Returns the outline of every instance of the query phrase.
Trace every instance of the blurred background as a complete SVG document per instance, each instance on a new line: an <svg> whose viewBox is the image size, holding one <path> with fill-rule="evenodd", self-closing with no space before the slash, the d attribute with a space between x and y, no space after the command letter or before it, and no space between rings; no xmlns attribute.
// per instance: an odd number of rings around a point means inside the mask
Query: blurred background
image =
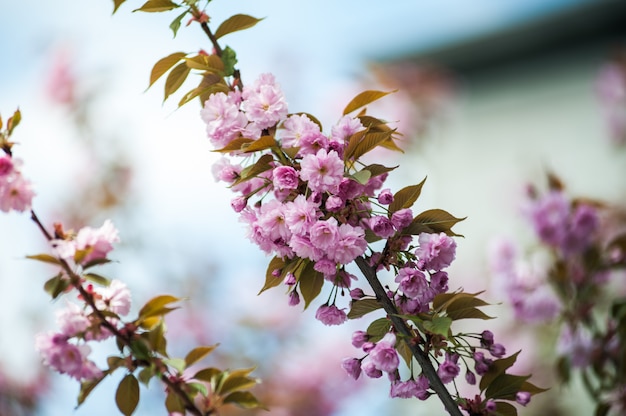
<svg viewBox="0 0 626 416"><path fill-rule="evenodd" d="M197 343L221 343L212 359L221 367L258 366L257 374L265 380L258 395L270 405L270 415L347 415L444 414L439 401L389 400L387 380L354 382L340 369L341 358L358 353L349 343L351 332L367 324L358 321L332 329L313 319L315 309L290 308L280 288L255 296L263 283L268 259L250 242L230 205L231 192L212 178L211 166L219 157L211 151L195 101L177 110L177 98L163 103L162 80L146 91L152 64L175 51L193 52L210 46L197 27L181 28L175 40L167 27L176 14L130 12L142 3L130 0L112 17L112 1L59 0L33 5L4 1L0 7L0 111L5 121L19 105L24 120L13 137L19 143L14 152L37 191L34 207L46 225L61 221L67 228L98 227L109 217L120 230L122 242L102 274L125 281L132 290L136 308L161 292L190 297L182 309L170 315L171 352L181 354ZM334 1L215 0L207 10L214 27L236 12L266 18L255 27L222 39L237 52L244 82L271 71L284 90L292 112L304 111L315 115L328 128L351 98L364 89L399 90L371 107L368 112L396 123L403 136L404 154L379 153L381 164L400 165L390 183L395 190L428 177L418 209L441 208L466 219L454 229L466 237L458 240L458 259L451 270L451 289L486 290L486 298L498 304L506 299L489 276L486 256L491 240L504 234L526 242L533 238L519 212L528 182L543 182L547 170L557 172L571 193L626 205L626 86L624 68L626 2L615 0L474 0L471 5L459 0L378 2ZM56 306L40 288L54 271L24 259L24 255L46 251L45 243L26 214L0 215L0 416L116 415L113 397L118 373L101 384L83 406L74 410L78 386L73 380L43 370L33 344L34 334L53 328ZM538 385L550 385L554 377L532 328L518 326L505 303L490 308L496 333L511 353L521 348L520 371L536 373ZM588 416L594 407L575 383L565 390L553 389L519 412L524 415L562 414ZM161 414L163 397L160 385L143 391L138 414ZM114 345L104 345L97 352L103 361Z"/></svg>

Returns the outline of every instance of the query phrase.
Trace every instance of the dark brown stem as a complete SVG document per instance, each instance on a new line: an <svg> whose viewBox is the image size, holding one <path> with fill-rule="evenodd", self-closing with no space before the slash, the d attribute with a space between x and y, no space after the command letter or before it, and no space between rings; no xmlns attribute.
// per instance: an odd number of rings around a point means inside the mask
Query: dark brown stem
<svg viewBox="0 0 626 416"><path fill-rule="evenodd" d="M132 339L131 335L122 333L118 328L106 319L106 317L101 310L97 308L93 297L81 284L81 277L74 272L66 260L60 259L62 269L67 273L73 287L78 291L82 298L91 308L100 321L100 324L108 330L125 345L132 351L132 347L131 343ZM165 384L183 400L185 409L195 416L205 416L195 405L186 393L181 389L180 385L171 381L167 374L162 374L159 379ZM48 241L53 239L52 235L48 232L34 211L35 210L31 210L31 218L35 223ZM145 366L149 366L150 362L140 361Z"/></svg>
<svg viewBox="0 0 626 416"><path fill-rule="evenodd" d="M421 335L413 333L404 320L398 316L398 312L395 306L389 298L386 291L378 279L375 269L371 267L363 257L358 257L355 261L361 271L376 295L377 300L382 304L384 309L397 332L402 335L402 339L410 349L414 357L422 369L423 373L429 381L431 387L439 397L444 406L450 415L455 416L462 416L460 409L448 391L439 377L428 355L419 346L417 342L413 342L416 338L422 342Z"/></svg>

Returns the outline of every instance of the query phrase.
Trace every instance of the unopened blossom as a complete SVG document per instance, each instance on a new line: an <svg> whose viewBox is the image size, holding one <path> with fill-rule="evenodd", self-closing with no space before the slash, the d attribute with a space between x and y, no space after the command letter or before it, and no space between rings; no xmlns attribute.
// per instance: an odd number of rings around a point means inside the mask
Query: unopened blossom
<svg viewBox="0 0 626 416"><path fill-rule="evenodd" d="M122 316L126 315L130 312L131 302L131 294L126 284L116 279L110 282L109 286L93 290L96 294L95 298L96 308L103 310L107 310Z"/></svg>
<svg viewBox="0 0 626 416"><path fill-rule="evenodd" d="M274 187L280 189L297 189L299 181L298 178L298 173L293 167L289 166L278 166L272 170L272 174L273 182Z"/></svg>
<svg viewBox="0 0 626 416"><path fill-rule="evenodd" d="M315 316L319 321L328 326L336 325L340 325L344 323L347 319L346 313L335 305L323 305L318 308Z"/></svg>
<svg viewBox="0 0 626 416"><path fill-rule="evenodd" d="M418 238L419 246L415 252L416 255L424 265L424 268L428 270L441 270L449 266L455 258L456 248L456 242L442 231L440 234L428 233L421 233Z"/></svg>
<svg viewBox="0 0 626 416"><path fill-rule="evenodd" d="M368 332L357 330L359 331L355 331L352 335L352 345L357 348L361 348L365 342L367 342L370 336L366 333Z"/></svg>
<svg viewBox="0 0 626 416"><path fill-rule="evenodd" d="M473 358L475 362L475 370L478 375L483 375L488 372L489 369L493 363L493 360L485 357L483 353L479 351L473 353Z"/></svg>
<svg viewBox="0 0 626 416"><path fill-rule="evenodd" d="M529 403L531 399L531 395L529 392L521 391L517 392L515 397L515 401L523 406L525 406Z"/></svg>
<svg viewBox="0 0 626 416"><path fill-rule="evenodd" d="M476 383L476 377L474 373L468 370L466 371L465 378L466 382L470 385L475 385Z"/></svg>
<svg viewBox="0 0 626 416"><path fill-rule="evenodd" d="M292 290L289 294L289 298L288 303L289 306L295 306L299 304L300 302L300 297L297 291L296 290Z"/></svg>
<svg viewBox="0 0 626 416"><path fill-rule="evenodd" d="M359 359L355 358L345 358L342 362L342 368L347 372L349 376L356 380L358 379L361 373L361 363Z"/></svg>
<svg viewBox="0 0 626 416"><path fill-rule="evenodd" d="M301 167L300 178L308 182L308 186L311 190L319 192L334 191L338 186L343 178L344 164L335 151L326 152L323 148L315 154L305 155L301 162Z"/></svg>
<svg viewBox="0 0 626 416"><path fill-rule="evenodd" d="M85 264L93 260L100 259L105 259L107 255L113 248L113 243L120 242L118 231L113 225L111 221L107 219L100 228L96 229L89 227L82 228L76 235L75 242L76 250L84 253L81 263Z"/></svg>
<svg viewBox="0 0 626 416"><path fill-rule="evenodd" d="M460 367L457 363L459 358L459 354L452 354L446 353L446 357L443 363L440 364L438 368L437 373L442 382L446 384L450 382L459 375L460 371Z"/></svg>
<svg viewBox="0 0 626 416"><path fill-rule="evenodd" d="M505 347L501 344L499 343L495 343L489 347L489 350L491 354L495 357L500 358L504 356L506 352L506 351Z"/></svg>
<svg viewBox="0 0 626 416"><path fill-rule="evenodd" d="M396 338L394 334L388 333L383 337L369 353L369 357L371 361L379 370L390 373L396 370L399 364L399 358L395 348Z"/></svg>
<svg viewBox="0 0 626 416"><path fill-rule="evenodd" d="M231 206L234 211L238 213L242 211L247 205L247 198L240 196L231 200Z"/></svg>
<svg viewBox="0 0 626 416"><path fill-rule="evenodd" d="M367 361L362 364L362 370L366 375L367 376L371 378L378 378L382 377L383 373L372 361Z"/></svg>

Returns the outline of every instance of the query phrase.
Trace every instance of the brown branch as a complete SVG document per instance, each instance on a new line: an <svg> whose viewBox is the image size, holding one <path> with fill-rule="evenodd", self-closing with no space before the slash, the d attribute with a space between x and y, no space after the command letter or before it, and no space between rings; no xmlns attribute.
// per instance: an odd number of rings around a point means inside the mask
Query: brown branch
<svg viewBox="0 0 626 416"><path fill-rule="evenodd" d="M421 340L420 336L413 333L402 318L399 317L397 309L387 295L386 291L378 279L375 269L368 265L366 261L363 257L358 257L355 261L361 271L376 295L377 300L382 304L384 309L397 332L404 336L401 338L407 344L426 377L429 381L431 387L439 397L444 406L450 415L455 416L462 416L460 409L448 391L439 377L428 355L413 341L416 337Z"/></svg>

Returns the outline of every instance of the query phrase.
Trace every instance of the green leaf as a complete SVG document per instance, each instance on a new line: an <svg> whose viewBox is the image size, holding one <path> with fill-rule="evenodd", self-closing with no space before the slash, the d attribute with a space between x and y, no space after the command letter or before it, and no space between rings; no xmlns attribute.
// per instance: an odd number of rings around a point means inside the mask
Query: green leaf
<svg viewBox="0 0 626 416"><path fill-rule="evenodd" d="M368 341L373 342L377 342L383 338L389 331L391 327L391 323L389 319L385 317L374 320L369 326L366 331L369 336Z"/></svg>
<svg viewBox="0 0 626 416"><path fill-rule="evenodd" d="M246 138L237 138L228 143L225 147L219 149L213 150L214 152L225 153L230 153L236 151L240 151L243 147L245 145L254 141L254 140Z"/></svg>
<svg viewBox="0 0 626 416"><path fill-rule="evenodd" d="M371 164L362 169L367 170L371 173L371 177L379 176L380 175L394 170L399 166L391 167L386 167L382 165L378 164Z"/></svg>
<svg viewBox="0 0 626 416"><path fill-rule="evenodd" d="M166 79L164 93L164 102L172 94L178 90L182 85L186 79L190 72L190 69L184 61L173 68Z"/></svg>
<svg viewBox="0 0 626 416"><path fill-rule="evenodd" d="M152 366L150 367L146 367L141 370L138 375L138 380L142 383L147 387L148 386L150 381L155 374L155 370Z"/></svg>
<svg viewBox="0 0 626 416"><path fill-rule="evenodd" d="M176 37L178 30L180 29L182 20L187 13L189 11L185 11L171 22L169 26L173 33L173 37Z"/></svg>
<svg viewBox="0 0 626 416"><path fill-rule="evenodd" d="M485 394L485 399L494 399L515 400L516 393L519 392L522 385L530 376L520 376L508 374L500 374L492 381L486 389Z"/></svg>
<svg viewBox="0 0 626 416"><path fill-rule="evenodd" d="M85 273L81 276L88 280L100 285L106 287L110 285L110 279L95 273Z"/></svg>
<svg viewBox="0 0 626 416"><path fill-rule="evenodd" d="M186 363L184 359L180 358L167 358L169 359L164 359L163 362L167 365L173 368L179 373L183 373L183 372L186 368Z"/></svg>
<svg viewBox="0 0 626 416"><path fill-rule="evenodd" d="M50 295L54 300L69 287L70 283L68 279L64 278L62 274L58 274L44 283L44 291Z"/></svg>
<svg viewBox="0 0 626 416"><path fill-rule="evenodd" d="M449 334L451 323L452 325L452 319L448 317L444 316L439 316L435 315L429 322L428 320L422 321L424 329L433 334L438 334L443 336L447 338Z"/></svg>
<svg viewBox="0 0 626 416"><path fill-rule="evenodd" d="M273 136L266 135L261 137L258 139L253 141L248 144L243 146L242 150L246 153L251 153L268 149L278 146L277 142Z"/></svg>
<svg viewBox="0 0 626 416"><path fill-rule="evenodd" d="M224 403L229 403L234 404L240 407L245 409L249 409L263 407L256 397L252 393L248 392L237 391L230 394L224 398Z"/></svg>
<svg viewBox="0 0 626 416"><path fill-rule="evenodd" d="M26 258L35 260L60 266L63 263L56 257L52 256L48 254L38 254L36 255L27 255Z"/></svg>
<svg viewBox="0 0 626 416"><path fill-rule="evenodd" d="M511 404L506 402L500 401L496 401L496 409L495 416L516 416L518 415L517 408Z"/></svg>
<svg viewBox="0 0 626 416"><path fill-rule="evenodd" d="M115 13L118 9L126 0L113 0L114 4L114 8L113 13L114 15Z"/></svg>
<svg viewBox="0 0 626 416"><path fill-rule="evenodd" d="M219 374L223 372L222 371L216 368L206 368L197 372L191 379L195 379L211 383L212 382L214 377Z"/></svg>
<svg viewBox="0 0 626 416"><path fill-rule="evenodd" d="M159 12L168 11L180 7L180 6L173 2L169 0L149 0L138 9L134 10L134 12L138 11L149 12Z"/></svg>
<svg viewBox="0 0 626 416"><path fill-rule="evenodd" d="M419 197L421 193L422 188L426 180L426 177L419 184L415 185L408 186L400 190L394 194L394 198L393 202L389 206L389 212L390 216L395 212L401 209L410 208L416 202Z"/></svg>
<svg viewBox="0 0 626 416"><path fill-rule="evenodd" d="M111 372L125 365L126 361L123 357L115 356L108 356L107 359L108 370Z"/></svg>
<svg viewBox="0 0 626 416"><path fill-rule="evenodd" d="M185 384L192 390L200 393L202 396L207 397L209 393L207 385L202 383L196 382L190 382Z"/></svg>
<svg viewBox="0 0 626 416"><path fill-rule="evenodd" d="M153 85L158 79L172 68L176 64L184 58L186 54L182 52L177 52L169 55L163 58L156 62L151 71L150 78L149 87Z"/></svg>
<svg viewBox="0 0 626 416"><path fill-rule="evenodd" d="M222 37L227 34L246 29L250 28L254 26L263 19L259 19L248 15L242 14L237 14L232 16L220 24L218 28L215 33L215 38L218 39Z"/></svg>
<svg viewBox="0 0 626 416"><path fill-rule="evenodd" d="M86 399L93 390L109 373L108 371L104 371L102 376L95 379L89 380L85 380L80 383L80 390L77 399L77 407L81 405Z"/></svg>
<svg viewBox="0 0 626 416"><path fill-rule="evenodd" d="M408 344L408 343L403 340L399 342L398 342L396 346L396 349L398 353L404 360L407 366L407 367L411 368L411 363L413 358L413 354Z"/></svg>
<svg viewBox="0 0 626 416"><path fill-rule="evenodd" d="M153 326L151 325L146 325L151 328L148 334L148 340L151 346L152 350L166 357L168 356L166 349L167 347L167 340L165 337L165 325L163 319L158 319L157 324Z"/></svg>
<svg viewBox="0 0 626 416"><path fill-rule="evenodd" d="M357 145L350 157L354 159L358 159L362 156L375 148L385 142L391 140L391 137L394 131L389 131L387 132L367 132L361 141Z"/></svg>
<svg viewBox="0 0 626 416"><path fill-rule="evenodd" d="M210 346L203 346L197 347L193 349L186 355L185 360L186 367L188 367L195 363L199 361L212 352L218 345L217 344Z"/></svg>
<svg viewBox="0 0 626 416"><path fill-rule="evenodd" d="M366 314L378 309L383 308L379 301L375 299L360 299L358 300L352 300L350 310L347 316L350 319L354 319L362 317Z"/></svg>
<svg viewBox="0 0 626 416"><path fill-rule="evenodd" d="M469 319L481 319L486 320L494 318L487 315L476 307L488 306L489 304L481 299L476 297L457 297L447 306L446 310L447 314L452 320Z"/></svg>
<svg viewBox="0 0 626 416"><path fill-rule="evenodd" d="M173 392L169 392L166 397L165 404L166 409L170 413L176 413L185 414L186 412L185 405L177 394Z"/></svg>
<svg viewBox="0 0 626 416"><path fill-rule="evenodd" d="M127 374L122 380L118 386L115 398L117 406L121 413L125 416L130 416L134 411L138 405L140 394L138 381L133 374Z"/></svg>
<svg viewBox="0 0 626 416"><path fill-rule="evenodd" d="M357 147L361 142L364 138L367 133L367 130L361 130L351 135L347 140L347 144L344 150L344 160L350 160L352 157Z"/></svg>
<svg viewBox="0 0 626 416"><path fill-rule="evenodd" d="M260 294L266 290L277 286L281 284L284 279L285 274L285 270L286 263L281 257L275 256L268 265L266 272L266 278L265 283L263 287L258 294ZM280 272L278 276L273 275L274 270L279 270ZM290 264L294 264L294 261L291 261Z"/></svg>
<svg viewBox="0 0 626 416"><path fill-rule="evenodd" d="M226 394L233 391L238 390L245 390L254 387L259 381L255 378L239 375L229 375L222 384L220 389L219 394Z"/></svg>
<svg viewBox="0 0 626 416"><path fill-rule="evenodd" d="M160 295L155 297L150 300L140 309L139 314L139 321L149 317L164 315L164 314L169 312L173 309L167 308L164 307L169 304L180 301L182 299L169 295Z"/></svg>
<svg viewBox="0 0 626 416"><path fill-rule="evenodd" d="M265 154L258 159L254 164L245 168L240 172L240 177L230 186L233 186L254 178L262 173L267 171L273 168L272 163L274 160L272 154Z"/></svg>
<svg viewBox="0 0 626 416"><path fill-rule="evenodd" d="M395 91L386 92L371 90L362 92L352 99L343 111L343 115L346 115L379 99Z"/></svg>
<svg viewBox="0 0 626 416"><path fill-rule="evenodd" d="M322 273L315 271L313 262L308 261L300 276L296 276L299 282L300 291L304 300L304 309L306 309L310 304L320 293L324 282L324 277Z"/></svg>
<svg viewBox="0 0 626 416"><path fill-rule="evenodd" d="M418 234L425 231L415 232L413 226L418 226L417 229L421 226L425 227L428 231L425 232L438 233L443 232L450 236L461 236L453 232L451 228L457 223L465 219L466 218L457 218L445 211L440 209L431 209L421 213L414 218L411 224L404 232L408 234Z"/></svg>
<svg viewBox="0 0 626 416"><path fill-rule="evenodd" d="M368 182L371 176L371 172L368 170L364 169L352 175L352 178L356 181L362 185L366 185Z"/></svg>
<svg viewBox="0 0 626 416"><path fill-rule="evenodd" d="M109 263L112 261L110 260L105 258L101 258L99 259L95 259L88 262L82 265L83 270L86 270L92 267Z"/></svg>
<svg viewBox="0 0 626 416"><path fill-rule="evenodd" d="M7 122L7 133L9 137L12 134L14 129L18 126L21 120L22 119L20 110L19 109L14 112L13 116L8 119Z"/></svg>
<svg viewBox="0 0 626 416"><path fill-rule="evenodd" d="M234 50L227 46L222 52L221 58L224 64L224 75L229 76L233 75L235 70L235 66L237 63L237 59L236 54Z"/></svg>
<svg viewBox="0 0 626 416"><path fill-rule="evenodd" d="M493 380L503 373L515 363L520 351L517 352L508 357L496 360L492 364L487 372L482 377L479 386L481 391L483 391L490 385Z"/></svg>

